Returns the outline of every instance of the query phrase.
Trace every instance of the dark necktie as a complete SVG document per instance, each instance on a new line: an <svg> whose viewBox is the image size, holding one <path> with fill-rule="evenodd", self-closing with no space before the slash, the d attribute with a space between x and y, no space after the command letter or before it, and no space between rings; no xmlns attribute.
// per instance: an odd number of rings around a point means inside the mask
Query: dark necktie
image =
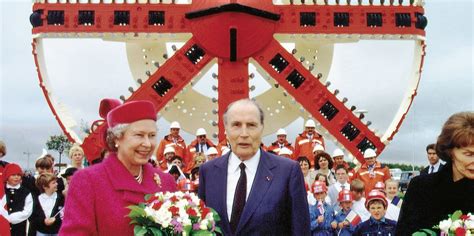
<svg viewBox="0 0 474 236"><path fill-rule="evenodd" d="M433 164L430 168L430 174L434 172L434 167Z"/></svg>
<svg viewBox="0 0 474 236"><path fill-rule="evenodd" d="M240 177L237 183L235 191L232 209L230 224L232 232L235 233L242 214L246 201L247 183L247 179L245 169L245 165L246 164L242 163L239 165L240 169Z"/></svg>

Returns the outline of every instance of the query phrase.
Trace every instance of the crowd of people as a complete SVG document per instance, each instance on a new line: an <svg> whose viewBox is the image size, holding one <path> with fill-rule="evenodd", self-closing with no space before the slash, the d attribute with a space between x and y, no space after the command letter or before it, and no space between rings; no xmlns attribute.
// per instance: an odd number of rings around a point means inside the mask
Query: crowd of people
<svg viewBox="0 0 474 236"><path fill-rule="evenodd" d="M266 232L273 235L276 229L296 235L409 235L421 227L432 227L439 218L453 208L474 211L473 202L459 196L446 197L438 191L433 190L434 197L422 193L426 185L434 186L440 183L450 190L473 192L474 166L472 158L474 142L473 112L461 113L466 117L451 122L465 123L456 128L465 131L453 131L449 134L446 123L437 144L429 144L426 149L430 166L420 172L423 177L415 178L405 195L399 191L399 182L391 177L388 167L378 161L376 151L369 148L363 152L365 162L354 168L345 160L343 151L339 148L328 153L323 137L315 129L315 122L310 119L306 122L302 133L298 135L293 145L287 141L287 132L282 128L277 131L275 141L267 146L261 143L261 127L263 131L263 116L257 104L249 100L238 103L225 120L230 119L231 123L225 123L227 138L216 145L207 136L206 130L200 128L195 132L196 138L188 146L179 134L181 127L175 120L169 127L170 133L157 141L156 113L152 103L141 101L122 104L118 100L104 99L101 104L101 113L107 113L107 132L103 135L107 148L103 159L89 163L85 160L82 148L75 144L69 149L70 165L59 173L54 170L55 158L48 153L36 159L34 175L26 175L19 165L0 160L0 205L0 235L125 235L133 235L133 230L125 216L127 212L126 206L142 202L144 194L162 191L194 191L221 215L225 235L240 235ZM269 200L277 214L290 214L283 224L278 223L279 216L271 216L279 226L272 229L260 224L258 231L247 225L248 231L238 224L243 209L235 209L236 199L243 199L237 195L243 172L245 179L243 202L252 202L254 187L290 194L294 199L304 191L304 201L292 204L284 196L281 201ZM441 207L436 217L428 217L431 207L426 202L444 204L443 200L458 201L449 203L450 207ZM291 225L288 232L284 227L299 221L308 222L297 225L303 228L296 232ZM258 182L262 164L268 167L266 178ZM0 158L7 154L5 143L0 141ZM232 195L224 200L215 198L222 191ZM276 176L277 171L274 166L289 168ZM293 173L292 163L299 164L298 173ZM442 153L441 158L447 165L440 163L437 153ZM285 160L273 162L276 155ZM284 175L293 180L278 180ZM284 181L290 181L293 186L285 186ZM213 172L221 165L224 171ZM255 117L248 116L257 108ZM236 167L235 173L231 173L231 167ZM278 192L272 196L279 200ZM265 186L273 181L275 186ZM455 182L454 187L447 183ZM238 108L246 112L241 114Z"/></svg>

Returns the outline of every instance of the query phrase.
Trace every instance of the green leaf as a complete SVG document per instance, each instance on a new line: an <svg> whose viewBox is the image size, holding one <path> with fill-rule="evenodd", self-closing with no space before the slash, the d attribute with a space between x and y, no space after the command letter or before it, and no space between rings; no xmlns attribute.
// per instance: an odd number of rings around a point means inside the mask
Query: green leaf
<svg viewBox="0 0 474 236"><path fill-rule="evenodd" d="M147 229L143 226L135 226L134 229L134 235L137 236L145 236L147 232Z"/></svg>
<svg viewBox="0 0 474 236"><path fill-rule="evenodd" d="M163 235L162 231L156 228L151 227L148 229L152 232L153 236L163 236Z"/></svg>
<svg viewBox="0 0 474 236"><path fill-rule="evenodd" d="M202 230L198 230L200 231L195 231L191 232L191 235L194 236L213 236L213 233L208 231Z"/></svg>
<svg viewBox="0 0 474 236"><path fill-rule="evenodd" d="M413 233L412 236L427 236L428 234L424 232L416 231L418 232Z"/></svg>
<svg viewBox="0 0 474 236"><path fill-rule="evenodd" d="M215 232L220 233L222 236L223 234L223 233L221 229L221 228L216 226L215 228Z"/></svg>
<svg viewBox="0 0 474 236"><path fill-rule="evenodd" d="M131 210L128 216L133 219L133 218L142 217L140 216L145 216L146 214L144 209L139 206L133 205L126 207Z"/></svg>
<svg viewBox="0 0 474 236"><path fill-rule="evenodd" d="M214 220L216 223L221 220L221 219L218 213L212 208L210 208L212 213L213 213L213 216Z"/></svg>
<svg viewBox="0 0 474 236"><path fill-rule="evenodd" d="M452 215L451 218L452 221L458 220L462 215L462 211L460 210L455 211Z"/></svg>
<svg viewBox="0 0 474 236"><path fill-rule="evenodd" d="M190 225L185 226L183 228L183 232L186 232L186 235L190 235L190 234L192 230L192 226Z"/></svg>

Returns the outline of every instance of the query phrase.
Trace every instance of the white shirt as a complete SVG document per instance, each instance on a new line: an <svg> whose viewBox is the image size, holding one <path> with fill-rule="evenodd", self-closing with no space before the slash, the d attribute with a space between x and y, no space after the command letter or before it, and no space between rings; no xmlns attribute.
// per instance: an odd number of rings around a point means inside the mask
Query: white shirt
<svg viewBox="0 0 474 236"><path fill-rule="evenodd" d="M429 165L428 172L429 174L438 172L441 162L439 161L434 165ZM431 166L433 166L433 172L431 172Z"/></svg>
<svg viewBox="0 0 474 236"><path fill-rule="evenodd" d="M386 210L385 218L396 221L398 221L400 210L400 208L399 208L393 204L392 204L390 199L386 198L386 199L388 203L387 212Z"/></svg>
<svg viewBox="0 0 474 236"><path fill-rule="evenodd" d="M238 181L240 177L240 168L239 166L242 161L232 152L229 158L228 168L227 173L227 181L226 202L228 218L230 220L232 213L232 209L234 198L236 186ZM242 162L245 164L245 171L247 179L246 194L246 199L248 199L256 173L260 158L260 149L254 156L247 160Z"/></svg>
<svg viewBox="0 0 474 236"><path fill-rule="evenodd" d="M55 192L50 196L49 196L45 193L40 194L38 197L38 199L45 215L46 217L50 217L52 216L51 214L55 205L57 197L57 193Z"/></svg>
<svg viewBox="0 0 474 236"><path fill-rule="evenodd" d="M362 221L365 221L369 219L370 218L370 214L366 208L365 207L365 202L367 200L363 197L358 201L354 200L353 203L352 210L358 214L361 217Z"/></svg>
<svg viewBox="0 0 474 236"><path fill-rule="evenodd" d="M11 224L17 224L22 222L26 220L31 216L33 209L33 202L32 195L28 194L25 200L25 205L22 211L20 211L12 213L5 217ZM20 184L13 186L6 184L7 189L8 188L13 188L18 189L20 188ZM6 201L6 197L5 195L5 199Z"/></svg>

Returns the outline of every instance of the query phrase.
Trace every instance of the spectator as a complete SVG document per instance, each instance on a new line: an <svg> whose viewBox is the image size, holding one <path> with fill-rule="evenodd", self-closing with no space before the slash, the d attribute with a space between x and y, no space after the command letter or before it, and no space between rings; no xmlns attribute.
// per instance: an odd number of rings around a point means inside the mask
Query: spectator
<svg viewBox="0 0 474 236"><path fill-rule="evenodd" d="M356 173L354 177L359 179L363 181L365 186L365 194L367 195L374 187L377 182L384 182L392 177L388 167L381 163L377 161L377 155L375 150L369 148L364 151L364 157L365 161L360 168Z"/></svg>
<svg viewBox="0 0 474 236"><path fill-rule="evenodd" d="M442 160L446 162L446 166L439 171L433 174L416 176L412 179L405 195L403 204L401 210L397 230L398 235L410 235L414 232L420 229L433 227L457 210L461 210L463 213L474 212L474 200L473 202L474 191L474 112L470 111L453 114L444 124L441 133L438 137L436 145L436 153Z"/></svg>
<svg viewBox="0 0 474 236"><path fill-rule="evenodd" d="M62 212L64 205L64 197L60 194L57 193L57 189L58 185L57 181L57 177L50 173L43 173L37 178L36 183L37 187L41 193L39 196L33 198L34 203L33 212L30 218L30 222L36 230L36 236L57 236L62 223Z"/></svg>
<svg viewBox="0 0 474 236"><path fill-rule="evenodd" d="M332 159L328 153L324 152L320 152L322 153L317 154L315 161L315 170L318 175L319 173L323 174L327 177L329 185L335 184L336 180L335 176L332 171L333 163Z"/></svg>
<svg viewBox="0 0 474 236"><path fill-rule="evenodd" d="M6 201L6 205L8 212L7 220L10 222L10 231L12 236L26 236L26 232L27 220L31 215L33 210L33 199L31 194L29 190L25 187L21 185L22 180L23 172L20 166L14 163L9 163L11 164L6 165L3 172L3 177L6 181L5 189Z"/></svg>
<svg viewBox="0 0 474 236"><path fill-rule="evenodd" d="M441 170L444 166L440 161L440 160L436 152L435 144L430 144L426 147L427 157L428 157L429 165L420 171L420 175L429 174L435 173Z"/></svg>
<svg viewBox="0 0 474 236"><path fill-rule="evenodd" d="M291 153L291 157L289 158L293 159L295 158L294 153L295 152L293 146L287 140L287 134L285 130L281 128L276 132L277 140L274 142L270 144L272 145L268 146L267 151L276 153L277 154L279 153L282 148L287 148Z"/></svg>
<svg viewBox="0 0 474 236"><path fill-rule="evenodd" d="M355 230L353 235L357 236L370 235L396 235L396 228L397 222L389 219L385 219L385 215L387 208L388 204L385 197L383 193L377 190L372 190L369 194L367 198L365 206L370 213L370 219L363 222L358 225Z"/></svg>
<svg viewBox="0 0 474 236"><path fill-rule="evenodd" d="M316 125L314 121L312 120L307 120L305 124L304 132L298 135L295 141L295 150L294 155L297 156L311 156L311 155L316 144L321 144L324 148L324 138L318 133L317 133L315 129ZM314 160L310 160L313 162L310 164L315 165Z"/></svg>

